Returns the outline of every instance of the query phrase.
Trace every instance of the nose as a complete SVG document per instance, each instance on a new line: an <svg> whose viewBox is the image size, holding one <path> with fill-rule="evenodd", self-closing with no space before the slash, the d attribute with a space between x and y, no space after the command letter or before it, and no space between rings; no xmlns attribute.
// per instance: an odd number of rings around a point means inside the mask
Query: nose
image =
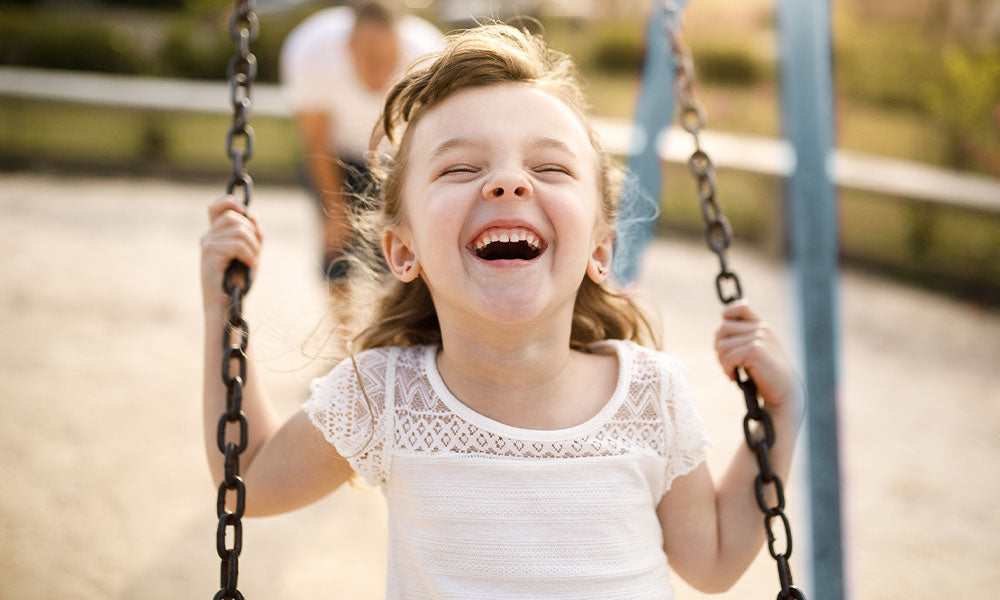
<svg viewBox="0 0 1000 600"><path fill-rule="evenodd" d="M487 181L483 188L483 196L487 199L499 199L503 198L512 199L526 199L531 197L533 189L529 180L523 174L516 170L511 169L497 173Z"/></svg>

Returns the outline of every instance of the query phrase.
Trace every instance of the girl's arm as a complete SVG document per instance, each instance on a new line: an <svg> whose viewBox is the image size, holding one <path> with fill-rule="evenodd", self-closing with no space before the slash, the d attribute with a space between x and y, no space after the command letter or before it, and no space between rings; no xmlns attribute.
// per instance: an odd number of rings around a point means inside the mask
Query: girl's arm
<svg viewBox="0 0 1000 600"><path fill-rule="evenodd" d="M664 536L664 548L673 569L691 585L704 592L720 592L729 589L750 565L765 540L764 517L757 504L753 485L758 469L755 457L745 443L741 445L717 488L704 463L692 472L673 481L670 491L662 499L657 510ZM783 482L787 480L800 421L802 398L801 388L772 330L743 300L728 306L723 313L724 321L716 336L716 347L721 366L732 379L735 367L742 366L758 385L759 392L774 423L775 442L769 453L772 470ZM765 485L766 497L772 507L775 500L772 485Z"/></svg>
<svg viewBox="0 0 1000 600"><path fill-rule="evenodd" d="M242 405L248 421L248 446L240 458L241 473L246 487L246 514L252 516L272 514L289 511L319 499L348 479L352 471L347 461L341 458L302 412L298 412L283 424L268 397L255 364L248 357L247 380L244 386ZM223 329L227 320L228 298L222 290L223 273L233 259L238 259L254 270L258 264L262 235L257 221L233 196L223 196L209 207L210 228L202 238L202 284L205 325L205 352L203 392L204 404L204 438L207 458L214 482L218 487L224 476L224 456L218 449L216 438L218 422L226 407L226 388L221 378Z"/></svg>

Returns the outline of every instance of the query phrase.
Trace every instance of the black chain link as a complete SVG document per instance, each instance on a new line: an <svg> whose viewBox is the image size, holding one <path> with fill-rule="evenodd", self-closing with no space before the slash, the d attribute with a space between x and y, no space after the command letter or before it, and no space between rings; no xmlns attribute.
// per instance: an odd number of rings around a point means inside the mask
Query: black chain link
<svg viewBox="0 0 1000 600"><path fill-rule="evenodd" d="M701 147L699 134L705 123L705 113L694 93L694 66L691 52L682 36L681 7L672 0L661 0L666 19L665 30L675 62L674 91L678 107L680 126L692 135L696 149L687 162L696 183L698 197L705 226L705 236L708 247L718 256L720 269L716 279L716 295L724 305L744 297L739 278L729 267L725 253L732 243L732 229L717 198L715 168L709 156ZM737 384L744 395L747 411L743 421L745 440L756 459L759 471L754 481L754 493L759 508L764 515L764 525L769 553L776 560L780 589L777 600L805 600L805 596L793 584L789 562L792 552L792 535L789 521L784 512L785 504L784 489L781 480L771 469L769 450L775 444L775 433L772 419L759 400L756 383L739 367L735 372ZM767 488L772 489L776 504L771 505L767 499ZM783 535L776 535L773 526L776 519L780 522ZM784 549L780 552L775 545L780 538L784 538ZM757 433L753 431L753 423L758 424Z"/></svg>
<svg viewBox="0 0 1000 600"><path fill-rule="evenodd" d="M223 280L223 288L229 299L227 319L223 332L222 380L226 387L226 409L218 421L217 445L224 458L224 478L218 489L216 509L219 520L216 535L216 549L221 560L220 589L212 600L243 600L245 596L237 589L238 561L243 546L242 525L246 502L246 487L240 475L239 458L248 445L248 422L242 407L243 390L247 373L247 350L249 339L249 327L242 315L243 300L251 284L250 270L242 263L235 260L226 269ZM249 205L252 193L252 181L245 166L253 155L254 133L249 124L252 85L256 75L256 58L250 51L250 44L258 35L258 22L255 12L255 0L237 0L228 28L237 48L227 68L233 114L232 123L226 137L226 151L232 162L232 170L226 188L226 194L232 194L237 187L242 188L243 204ZM231 439L227 434L233 426L237 430ZM227 509L227 504L235 506L234 510Z"/></svg>

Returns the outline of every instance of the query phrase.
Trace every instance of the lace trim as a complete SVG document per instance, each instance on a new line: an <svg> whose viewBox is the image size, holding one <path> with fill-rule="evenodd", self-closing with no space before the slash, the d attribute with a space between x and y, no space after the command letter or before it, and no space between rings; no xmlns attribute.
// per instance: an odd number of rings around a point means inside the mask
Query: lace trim
<svg viewBox="0 0 1000 600"><path fill-rule="evenodd" d="M532 430L510 426L496 421L476 412L454 397L443 381L437 369L436 361L437 347L427 347L422 356L420 367L431 388L429 392L441 400L445 407L464 421L505 438L518 439L529 441L563 441L572 440L593 432L610 418L622 403L628 391L628 383L631 379L631 360L612 343L603 342L592 345L592 349L609 351L617 356L619 365L615 389L611 396L598 413L583 423L567 428L556 430Z"/></svg>
<svg viewBox="0 0 1000 600"><path fill-rule="evenodd" d="M387 483L389 476L392 450L408 454L437 453L483 457L530 459L573 458L623 455L635 452L651 452L665 459L666 490L674 479L695 469L705 458L705 446L711 442L698 414L680 361L627 341L605 342L617 351L625 373L630 374L621 402L602 424L598 419L587 433L566 439L531 440L502 435L474 424L453 412L434 388L424 357L428 347L382 348L363 352L357 356L358 373L348 359L326 376L313 381L311 398L303 407L313 423L366 481L374 485ZM371 407L364 397L367 392Z"/></svg>

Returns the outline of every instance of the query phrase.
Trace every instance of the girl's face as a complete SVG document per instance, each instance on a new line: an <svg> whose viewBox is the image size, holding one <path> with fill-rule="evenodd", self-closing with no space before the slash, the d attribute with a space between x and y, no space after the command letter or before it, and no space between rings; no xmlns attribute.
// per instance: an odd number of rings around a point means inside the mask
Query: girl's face
<svg viewBox="0 0 1000 600"><path fill-rule="evenodd" d="M404 282L423 276L442 321L453 315L469 323L522 324L540 323L557 315L572 315L576 294L584 275L602 282L610 264L613 235L599 215L598 159L580 118L558 98L526 84L507 83L458 91L424 114L412 128L403 189L402 225L388 228L382 239L392 272Z"/></svg>

